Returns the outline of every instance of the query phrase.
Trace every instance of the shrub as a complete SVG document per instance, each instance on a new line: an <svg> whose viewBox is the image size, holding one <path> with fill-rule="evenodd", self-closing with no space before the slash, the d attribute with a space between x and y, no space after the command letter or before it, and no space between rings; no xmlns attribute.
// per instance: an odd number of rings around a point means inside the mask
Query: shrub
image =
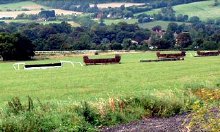
<svg viewBox="0 0 220 132"><path fill-rule="evenodd" d="M188 129L188 131L194 131L198 130L205 131L212 131L214 132L220 130L220 107L219 103L220 99L220 90L218 89L209 89L202 88L192 91L197 97L201 99L200 101L196 101L192 106L192 114L191 112L187 118L186 117L184 124L182 125L186 125Z"/></svg>

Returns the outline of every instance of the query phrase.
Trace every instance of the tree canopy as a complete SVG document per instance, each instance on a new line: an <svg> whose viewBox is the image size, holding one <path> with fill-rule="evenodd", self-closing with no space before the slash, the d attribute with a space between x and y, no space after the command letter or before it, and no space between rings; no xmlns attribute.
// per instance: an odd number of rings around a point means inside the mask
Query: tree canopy
<svg viewBox="0 0 220 132"><path fill-rule="evenodd" d="M34 46L30 40L26 37L25 37L20 34L16 33L17 34L1 33L0 36L0 55L2 56L3 60L27 60L31 59L32 56L34 56Z"/></svg>

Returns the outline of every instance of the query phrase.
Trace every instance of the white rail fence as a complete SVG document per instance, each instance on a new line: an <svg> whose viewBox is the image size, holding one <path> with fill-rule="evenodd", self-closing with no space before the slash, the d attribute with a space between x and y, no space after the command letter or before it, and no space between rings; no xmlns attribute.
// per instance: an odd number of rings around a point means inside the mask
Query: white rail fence
<svg viewBox="0 0 220 132"><path fill-rule="evenodd" d="M91 53L100 52L98 53L103 52L133 52L136 50L104 50L106 51L98 50L75 50L73 51L35 51L35 54L80 54Z"/></svg>

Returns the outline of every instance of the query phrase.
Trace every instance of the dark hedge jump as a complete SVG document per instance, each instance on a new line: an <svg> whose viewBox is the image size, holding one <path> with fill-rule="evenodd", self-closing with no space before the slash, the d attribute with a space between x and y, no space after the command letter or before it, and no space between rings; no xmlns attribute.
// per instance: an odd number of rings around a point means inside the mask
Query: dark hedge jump
<svg viewBox="0 0 220 132"><path fill-rule="evenodd" d="M89 57L88 56L84 56L83 59L85 64L87 65L91 65L104 64L113 64L120 63L121 57L120 55L115 55L115 58L111 58L97 59L89 59Z"/></svg>

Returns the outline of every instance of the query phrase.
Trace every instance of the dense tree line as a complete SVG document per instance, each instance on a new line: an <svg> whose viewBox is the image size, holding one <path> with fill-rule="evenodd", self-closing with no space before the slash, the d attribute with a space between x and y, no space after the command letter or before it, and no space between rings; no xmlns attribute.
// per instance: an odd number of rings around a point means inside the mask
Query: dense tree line
<svg viewBox="0 0 220 132"><path fill-rule="evenodd" d="M155 33L152 33L151 40L152 38L152 40L151 44L159 49L181 48L185 48L193 50L199 50L197 49L204 50L215 50L220 49L220 27L217 25L213 24L209 24L201 22L198 23L188 24L185 24L179 25L176 23L170 23L163 37L159 36ZM159 30L162 28L159 26L153 28L153 30Z"/></svg>
<svg viewBox="0 0 220 132"><path fill-rule="evenodd" d="M6 32L10 33L17 32L30 39L35 46L35 50L74 50L97 49L108 50L119 49L117 50L126 49L134 49L139 48L141 49L143 45L143 41L149 39L151 32L148 30L139 28L138 25L134 24L121 23L117 25L108 26L96 24L90 27L82 27L72 28L67 22L63 22L60 24L55 24L43 25L35 23L29 24L22 24L12 23L10 24L2 23L0 29L1 32Z"/></svg>
<svg viewBox="0 0 220 132"><path fill-rule="evenodd" d="M1 33L0 36L0 56L2 56L3 60L27 60L32 59L30 58L34 56L34 46L30 40L26 37L21 35L22 34L17 33L13 34L5 33Z"/></svg>
<svg viewBox="0 0 220 132"><path fill-rule="evenodd" d="M179 25L176 23L170 23L166 31L162 31L162 27L158 26L153 27L151 30L147 29L142 29L136 24L129 24L125 23L113 24L109 26L102 24L94 24L89 27L79 27L73 28L69 23L63 22L60 24L54 24L44 25L35 23L23 24L13 23L7 24L3 22L0 25L0 56L3 56L5 60L18 59L16 60L29 59L34 55L32 50L123 50L121 49L130 50L147 50L152 47L157 50L160 49L168 49L181 48L195 50L201 49L208 50L215 50L220 48L220 27L215 24L209 24L201 22L190 24L185 24ZM161 35L161 31L163 32Z"/></svg>

